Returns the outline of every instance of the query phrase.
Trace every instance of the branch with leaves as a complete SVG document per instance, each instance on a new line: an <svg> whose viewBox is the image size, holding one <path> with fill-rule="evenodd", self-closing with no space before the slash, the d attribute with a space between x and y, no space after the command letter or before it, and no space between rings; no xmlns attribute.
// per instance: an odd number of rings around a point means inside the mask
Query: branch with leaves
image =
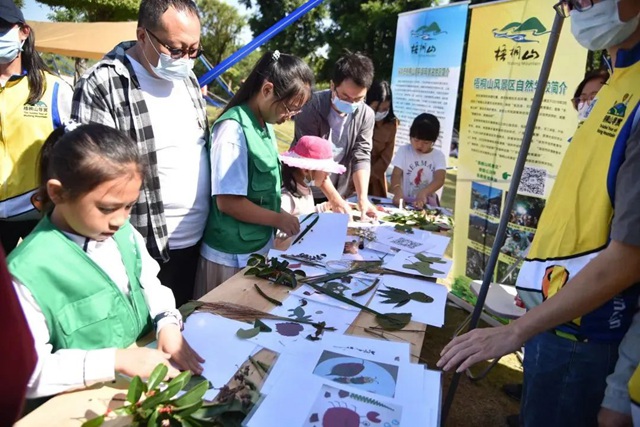
<svg viewBox="0 0 640 427"><path fill-rule="evenodd" d="M298 278L306 277L305 271L299 270L292 270L287 267L291 264L287 261L281 261L274 257L268 260L264 256L257 254L252 254L248 261L249 270L245 271L244 275L252 275L269 281L275 284L283 285L293 289L298 286Z"/></svg>

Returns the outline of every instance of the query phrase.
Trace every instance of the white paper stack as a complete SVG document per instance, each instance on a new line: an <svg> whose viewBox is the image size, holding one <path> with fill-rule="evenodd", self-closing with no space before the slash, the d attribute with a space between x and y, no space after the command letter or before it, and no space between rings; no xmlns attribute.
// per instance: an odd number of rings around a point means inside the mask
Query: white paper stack
<svg viewBox="0 0 640 427"><path fill-rule="evenodd" d="M427 371L424 365L410 363L409 344L349 336L333 336L318 343L300 343L289 347L278 359L262 389L264 398L244 424L249 427L307 426L311 427L376 425L385 426L437 426L440 402L441 379L439 372Z"/></svg>

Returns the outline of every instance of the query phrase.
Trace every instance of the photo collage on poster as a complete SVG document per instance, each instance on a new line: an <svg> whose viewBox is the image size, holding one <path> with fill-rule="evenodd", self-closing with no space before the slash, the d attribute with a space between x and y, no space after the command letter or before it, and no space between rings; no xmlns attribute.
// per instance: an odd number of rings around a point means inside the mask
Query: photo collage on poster
<svg viewBox="0 0 640 427"><path fill-rule="evenodd" d="M483 183L473 182L471 194L470 207L466 272L466 276L473 280L481 280L492 248L495 241L504 202L508 196L508 192ZM514 205L510 213L505 240L501 247L494 279L500 283L515 285L518 272L518 268L508 274L511 266L525 255L533 239L541 215L545 205L545 199L518 192Z"/></svg>

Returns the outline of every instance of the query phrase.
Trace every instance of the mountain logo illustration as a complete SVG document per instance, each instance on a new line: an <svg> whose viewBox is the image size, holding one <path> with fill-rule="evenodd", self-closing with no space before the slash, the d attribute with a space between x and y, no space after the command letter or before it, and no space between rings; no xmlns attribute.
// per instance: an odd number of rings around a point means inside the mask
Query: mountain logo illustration
<svg viewBox="0 0 640 427"><path fill-rule="evenodd" d="M441 29L437 22L433 22L428 25L424 25L420 27L415 30L411 31L411 36L423 40L435 40L437 35L443 34L447 34L447 32Z"/></svg>
<svg viewBox="0 0 640 427"><path fill-rule="evenodd" d="M539 41L530 37L539 37L550 33L538 18L532 17L522 23L518 22L512 22L500 29L495 28L492 30L495 38L508 38L518 43L529 43L534 42L538 43Z"/></svg>

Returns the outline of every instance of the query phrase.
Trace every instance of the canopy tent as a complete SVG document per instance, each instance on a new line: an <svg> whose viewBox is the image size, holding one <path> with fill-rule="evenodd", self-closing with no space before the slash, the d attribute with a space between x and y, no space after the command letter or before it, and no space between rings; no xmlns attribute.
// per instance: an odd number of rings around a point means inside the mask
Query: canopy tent
<svg viewBox="0 0 640 427"><path fill-rule="evenodd" d="M39 52L52 53L67 56L99 60L117 44L127 40L134 40L136 36L137 22L101 22L85 23L26 21L28 25L33 28L36 36L36 48Z"/></svg>

